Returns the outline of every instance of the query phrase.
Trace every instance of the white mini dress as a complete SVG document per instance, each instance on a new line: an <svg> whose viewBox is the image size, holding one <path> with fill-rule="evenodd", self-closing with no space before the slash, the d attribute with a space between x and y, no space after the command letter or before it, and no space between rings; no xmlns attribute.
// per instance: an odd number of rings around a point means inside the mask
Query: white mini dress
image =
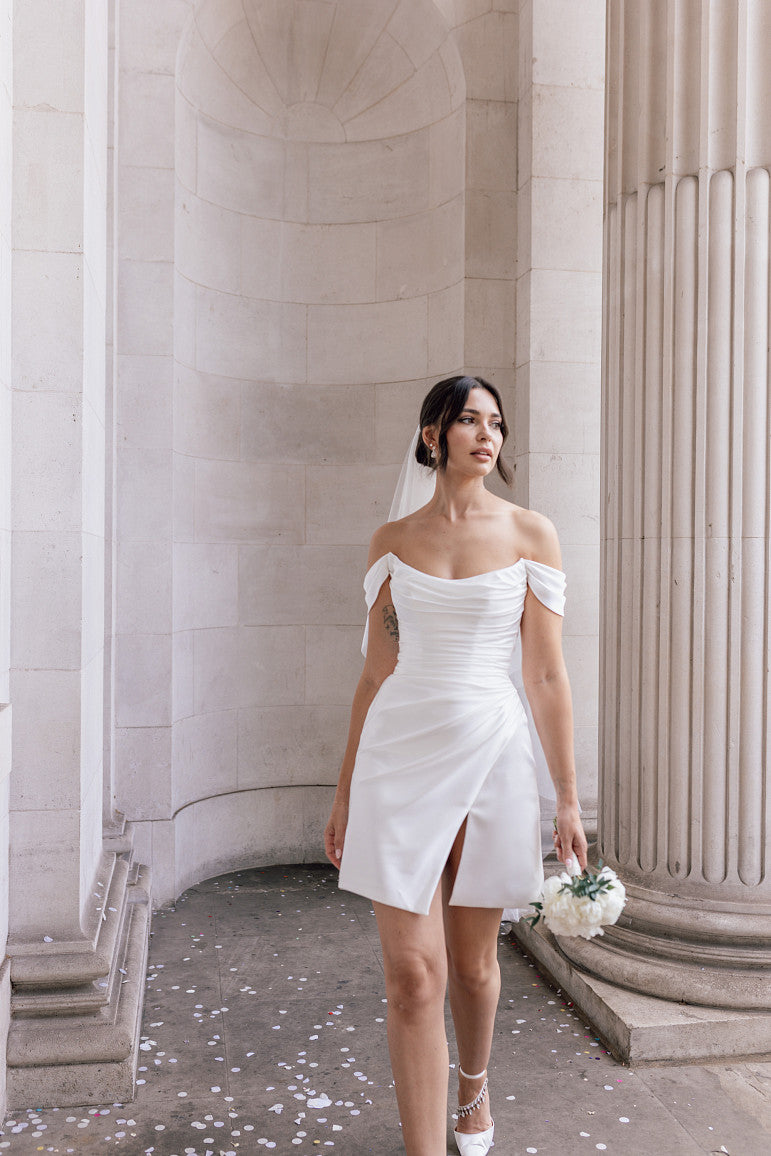
<svg viewBox="0 0 771 1156"><path fill-rule="evenodd" d="M531 735L524 705L509 676L528 585L546 608L563 615L565 578L560 570L523 558L511 566L463 579L445 579L414 569L390 552L376 561L364 577L368 613L388 576L399 625L399 653L396 668L380 686L365 718L352 777L349 814L339 877L339 887L401 909L427 914L457 833L467 818L465 841L450 903L458 906L523 909L540 893L543 881L539 796Z"/></svg>

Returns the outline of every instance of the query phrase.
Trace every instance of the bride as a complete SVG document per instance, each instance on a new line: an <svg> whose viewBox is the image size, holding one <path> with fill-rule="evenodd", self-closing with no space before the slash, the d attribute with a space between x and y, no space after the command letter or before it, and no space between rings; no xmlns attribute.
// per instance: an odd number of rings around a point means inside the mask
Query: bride
<svg viewBox="0 0 771 1156"><path fill-rule="evenodd" d="M436 481L433 496L422 507L377 529L371 542L365 587L368 609L365 665L354 696L348 742L325 838L326 855L340 871L340 886L371 898L376 913L385 970L390 1055L407 1156L446 1156L448 1054L443 1015L447 984L460 1063L456 1139L460 1156L484 1156L492 1147L494 1133L487 1074L500 981L496 949L502 908L526 908L542 886L539 806L533 752L525 711L508 675L512 654L521 638L523 682L557 796L555 846L560 860L586 866L586 841L579 816L573 750L571 696L561 648L564 579L556 533L549 519L492 495L483 482L494 469L510 484L510 474L499 454L508 433L498 390L482 378L454 377L435 384L423 402L412 468L429 467Z"/></svg>

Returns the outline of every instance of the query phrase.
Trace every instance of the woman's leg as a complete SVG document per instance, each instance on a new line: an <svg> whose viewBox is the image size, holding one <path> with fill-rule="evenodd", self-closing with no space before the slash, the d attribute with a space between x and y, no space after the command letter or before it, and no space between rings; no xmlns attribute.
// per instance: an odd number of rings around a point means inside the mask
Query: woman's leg
<svg viewBox="0 0 771 1156"><path fill-rule="evenodd" d="M460 859L465 831L465 823L455 842L443 878L444 915L448 965L450 1001L457 1041L460 1067L468 1074L475 1075L485 1070L489 1062L495 1018L500 991L500 971L497 958L497 945L502 911L496 909L449 906L449 899ZM472 1115L458 1119L457 1131L471 1133L485 1130L492 1124L488 1097ZM459 1104L470 1103L480 1091L482 1080L469 1080L459 1074Z"/></svg>
<svg viewBox="0 0 771 1156"><path fill-rule="evenodd" d="M441 894L438 888L428 916L418 915L378 903L374 904L382 946L388 1002L388 1036L391 1061L407 1156L447 1156L447 1107L448 1055L444 1016L444 1004L447 975Z"/></svg>

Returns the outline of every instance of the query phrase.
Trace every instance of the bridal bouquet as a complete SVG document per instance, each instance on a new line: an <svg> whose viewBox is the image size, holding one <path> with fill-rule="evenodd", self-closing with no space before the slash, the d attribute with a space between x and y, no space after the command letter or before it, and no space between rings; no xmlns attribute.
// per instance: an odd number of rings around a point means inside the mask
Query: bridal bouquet
<svg viewBox="0 0 771 1156"><path fill-rule="evenodd" d="M571 876L565 872L548 878L543 887L542 901L531 903L537 914L527 918L530 925L535 927L542 915L548 928L555 934L561 936L579 936L587 939L603 934L603 925L612 925L617 921L626 902L625 888L614 871L600 862L596 870L587 867L582 873Z"/></svg>

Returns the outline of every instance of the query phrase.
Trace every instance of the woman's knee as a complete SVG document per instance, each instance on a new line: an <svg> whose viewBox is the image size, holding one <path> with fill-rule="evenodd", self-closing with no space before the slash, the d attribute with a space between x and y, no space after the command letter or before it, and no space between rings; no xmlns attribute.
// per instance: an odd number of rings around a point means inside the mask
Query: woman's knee
<svg viewBox="0 0 771 1156"><path fill-rule="evenodd" d="M450 953L449 962L450 976L456 986L473 995L490 987L500 985L500 971L496 955L461 954L454 956Z"/></svg>
<svg viewBox="0 0 771 1156"><path fill-rule="evenodd" d="M443 961L430 959L420 954L409 954L389 961L386 965L386 985L389 1007L397 1009L402 1012L416 1014L436 1004L443 1004L446 984L446 969Z"/></svg>

